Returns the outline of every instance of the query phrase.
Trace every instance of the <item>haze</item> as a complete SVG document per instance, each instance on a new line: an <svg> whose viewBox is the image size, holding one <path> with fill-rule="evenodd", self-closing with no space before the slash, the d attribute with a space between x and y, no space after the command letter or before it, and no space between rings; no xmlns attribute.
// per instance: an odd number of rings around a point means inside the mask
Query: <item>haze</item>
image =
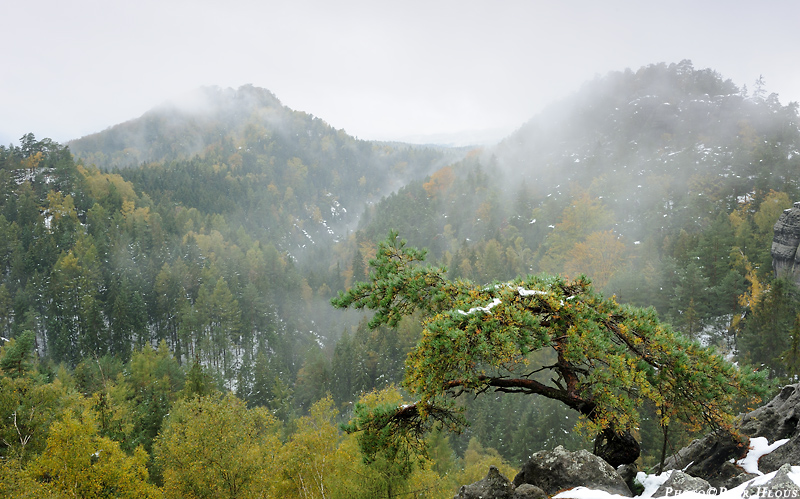
<svg viewBox="0 0 800 499"><path fill-rule="evenodd" d="M535 1L343 2L304 1L282 2L184 0L127 2L20 0L4 5L4 26L0 33L0 43L6 50L0 76L0 144L16 143L25 132L65 142L139 116L167 99L178 99L200 86L238 87L248 83L271 90L288 107L311 113L359 138L444 143L495 142L521 125L548 104L577 90L584 82L609 71L691 59L696 68L710 67L740 86L749 86L762 75L769 93L776 92L783 103L800 99L800 66L796 65L799 37L800 3L783 1L692 1L652 2L621 1L556 3Z"/></svg>

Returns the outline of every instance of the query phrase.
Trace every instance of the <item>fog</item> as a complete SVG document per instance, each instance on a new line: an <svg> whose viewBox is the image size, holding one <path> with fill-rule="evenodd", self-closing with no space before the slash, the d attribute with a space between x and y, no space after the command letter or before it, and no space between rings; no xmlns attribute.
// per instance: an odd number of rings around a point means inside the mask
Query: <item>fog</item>
<svg viewBox="0 0 800 499"><path fill-rule="evenodd" d="M137 117L167 99L177 98L200 86L238 87L247 83L271 90L287 107L311 113L359 138L454 143L495 141L515 130L550 103L571 94L599 73L691 58L696 67L711 67L739 84L749 84L761 75L784 102L800 98L800 69L794 62L798 37L795 21L800 17L800 4L779 1L753 2L671 2L658 5L631 1L554 3L533 1L487 2L405 2L391 5L356 1L330 3L317 1L275 2L229 1L100 3L83 0L66 3L45 0L5 4L0 43L7 48L0 80L0 143L7 144L30 132L62 143Z"/></svg>

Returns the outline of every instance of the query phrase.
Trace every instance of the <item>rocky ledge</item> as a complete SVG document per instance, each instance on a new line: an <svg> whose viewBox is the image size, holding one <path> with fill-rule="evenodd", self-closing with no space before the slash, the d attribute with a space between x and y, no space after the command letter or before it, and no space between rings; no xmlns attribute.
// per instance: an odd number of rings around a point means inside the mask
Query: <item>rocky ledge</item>
<svg viewBox="0 0 800 499"><path fill-rule="evenodd" d="M585 450L570 452L559 446L555 450L536 452L511 482L493 466L485 479L462 487L455 499L543 499L554 497L561 499L620 498L633 497L632 488L642 499L660 497L714 495L724 499L760 497L800 497L800 384L785 386L776 397L767 404L741 417L737 429L743 440L725 432L712 433L692 443L665 461L665 471L657 475L647 475L629 467L612 468L609 464Z"/></svg>

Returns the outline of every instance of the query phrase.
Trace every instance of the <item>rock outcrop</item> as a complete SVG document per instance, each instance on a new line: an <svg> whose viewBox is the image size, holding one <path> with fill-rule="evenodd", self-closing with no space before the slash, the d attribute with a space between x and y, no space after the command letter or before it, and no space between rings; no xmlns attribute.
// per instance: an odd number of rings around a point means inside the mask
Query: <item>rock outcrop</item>
<svg viewBox="0 0 800 499"><path fill-rule="evenodd" d="M573 452L568 451L560 446L551 451L541 451L536 453L523 465L522 469L514 479L513 483L517 488L524 484L529 484L540 487L549 497L561 491L581 486L614 494L631 497L632 493L620 475L607 462L585 450Z"/></svg>
<svg viewBox="0 0 800 499"><path fill-rule="evenodd" d="M800 497L800 488L788 475L791 470L791 465L785 464L778 469L774 477L765 483L755 483L749 486L744 497L748 497L758 498L762 497L771 498L781 498Z"/></svg>
<svg viewBox="0 0 800 499"><path fill-rule="evenodd" d="M763 437L770 443L784 439L790 439L787 443L779 447L759 460L758 467L761 472L768 473L776 470L786 463L800 466L800 384L784 386L779 394L768 403L745 415L742 420L741 431L750 438Z"/></svg>
<svg viewBox="0 0 800 499"><path fill-rule="evenodd" d="M790 277L796 284L800 285L800 255L797 250L800 245L800 202L795 202L793 208L785 210L774 226L774 236L771 251L773 263L773 269L777 277Z"/></svg>
<svg viewBox="0 0 800 499"><path fill-rule="evenodd" d="M753 476L745 475L743 469L733 463L745 457L748 451L747 441L742 441L725 432L716 432L695 440L665 461L664 470L681 470L692 476L704 479L713 487L722 487L731 488L742 483Z"/></svg>
<svg viewBox="0 0 800 499"><path fill-rule="evenodd" d="M653 498L677 495L687 491L705 493L711 488L710 484L706 481L700 478L693 477L683 472L677 470L672 472L670 476L656 491L652 496Z"/></svg>
<svg viewBox="0 0 800 499"><path fill-rule="evenodd" d="M454 499L547 499L547 494L540 488L532 485L526 484L516 487L504 476L503 476L495 466L490 466L488 474L484 479L469 485L462 486L458 493Z"/></svg>
<svg viewBox="0 0 800 499"><path fill-rule="evenodd" d="M696 440L666 460L664 469L673 471L652 497L674 496L677 491L696 491L706 494L734 489L748 481L742 497L800 497L800 489L789 475L792 465L800 467L800 384L784 386L778 395L765 405L742 416L737 428L740 439L727 432L712 433ZM635 467L620 467L617 472L607 462L585 450L570 452L560 446L553 450L536 452L511 482L492 466L486 478L473 484L462 487L455 499L540 499L552 496L576 487L581 487L629 497L633 495L627 482L634 484ZM757 462L758 473L749 472L738 464L751 451L751 442L759 442L753 446L772 451L761 456ZM777 472L772 478L759 477L760 473L767 474ZM745 462L756 461L752 453Z"/></svg>
<svg viewBox="0 0 800 499"><path fill-rule="evenodd" d="M800 465L800 403L800 384L784 386L779 394L768 403L742 416L738 429L745 438L743 442L730 434L723 432L712 433L694 441L671 457L665 463L665 469L683 470L689 475L707 480L713 487L733 488L757 476L744 470L735 463L747 455L750 445L750 440L759 437L765 438L771 444L779 440L788 439L786 443L758 459L758 472L769 473L779 469L784 464Z"/></svg>

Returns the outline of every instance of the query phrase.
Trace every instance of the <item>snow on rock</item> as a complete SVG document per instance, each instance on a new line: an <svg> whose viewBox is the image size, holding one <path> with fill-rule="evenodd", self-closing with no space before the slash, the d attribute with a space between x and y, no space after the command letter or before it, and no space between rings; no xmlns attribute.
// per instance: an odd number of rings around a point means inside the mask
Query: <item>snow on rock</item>
<svg viewBox="0 0 800 499"><path fill-rule="evenodd" d="M560 498L567 499L630 499L618 494L612 494L605 491L590 489L583 487L575 487L575 488L562 492L557 495L553 496L553 499Z"/></svg>
<svg viewBox="0 0 800 499"><path fill-rule="evenodd" d="M791 439L781 439L769 444L767 438L763 437L755 437L750 439L750 449L748 453L743 459L739 460L736 464L742 467L746 472L760 475L764 474L758 469L758 460L763 456L770 453L787 442Z"/></svg>
<svg viewBox="0 0 800 499"><path fill-rule="evenodd" d="M683 499L705 499L709 497L715 497L721 499L745 499L759 496L753 494L754 487L757 495L762 490L769 494L768 497L798 497L795 490L786 489L786 495L778 495L778 491L768 491L764 486L774 479L780 470L752 479L732 489L710 487L707 491L695 492L672 491L663 497L679 497ZM626 499L625 496L614 494L599 490L595 490L584 487L576 487L553 496L554 499ZM644 492L636 499L650 499L657 490L670 477L672 470L656 475L649 475L642 472L637 473L637 479L644 487ZM796 484L800 486L800 466L792 466L787 476ZM781 445L777 441L770 446L765 443L755 445L751 454L755 454L755 450L762 451L768 448L773 450Z"/></svg>

